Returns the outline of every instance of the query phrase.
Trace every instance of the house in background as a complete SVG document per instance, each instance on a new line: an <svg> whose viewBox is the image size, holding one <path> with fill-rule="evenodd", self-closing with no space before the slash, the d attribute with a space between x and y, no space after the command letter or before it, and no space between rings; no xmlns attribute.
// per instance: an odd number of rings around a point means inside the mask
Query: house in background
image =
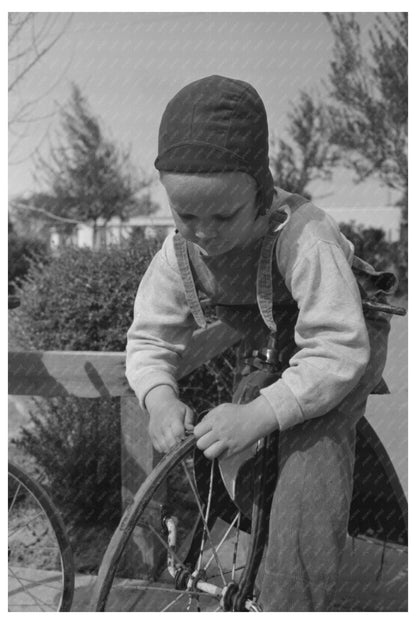
<svg viewBox="0 0 416 624"><path fill-rule="evenodd" d="M134 229L138 228L143 230L146 238L150 238L159 235L165 236L175 228L173 218L169 215L152 214L133 217L123 222L117 216L106 223L98 223L98 248L113 244L120 244L129 237ZM354 222L356 226L362 226L366 228L375 228L384 230L387 241L392 242L399 240L400 232L401 211L399 207L366 208L362 207L352 208L341 208L326 208L326 212L338 223L347 223ZM56 226L51 229L51 244L55 249L69 244L80 247L93 247L93 229L91 225L83 224L75 227L71 232L65 231Z"/></svg>
<svg viewBox="0 0 416 624"><path fill-rule="evenodd" d="M171 216L161 216L151 214L133 217L127 220L123 221L117 216L106 223L98 221L97 246L101 248L111 245L117 245L128 239L135 229L142 229L146 238L151 238L159 235L165 236L175 228L173 220ZM69 245L81 247L93 247L93 226L86 224L81 224L74 227L70 233L66 232L58 226L54 226L51 230L51 237L50 239L52 248L56 248Z"/></svg>

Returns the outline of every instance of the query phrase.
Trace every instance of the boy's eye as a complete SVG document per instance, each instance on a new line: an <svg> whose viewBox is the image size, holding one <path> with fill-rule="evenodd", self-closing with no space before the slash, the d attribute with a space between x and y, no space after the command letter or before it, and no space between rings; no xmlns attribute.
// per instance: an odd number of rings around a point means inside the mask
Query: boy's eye
<svg viewBox="0 0 416 624"><path fill-rule="evenodd" d="M216 215L214 218L220 221L225 221L229 220L233 218L234 214L230 214L232 215L226 215L228 216L222 215Z"/></svg>
<svg viewBox="0 0 416 624"><path fill-rule="evenodd" d="M226 215L228 216L222 215L217 215L213 216L214 221L215 220L222 221L226 221L232 219L234 216L234 214L230 215ZM187 214L181 214L183 215L179 215L182 220L185 221L191 220L195 218L195 215Z"/></svg>

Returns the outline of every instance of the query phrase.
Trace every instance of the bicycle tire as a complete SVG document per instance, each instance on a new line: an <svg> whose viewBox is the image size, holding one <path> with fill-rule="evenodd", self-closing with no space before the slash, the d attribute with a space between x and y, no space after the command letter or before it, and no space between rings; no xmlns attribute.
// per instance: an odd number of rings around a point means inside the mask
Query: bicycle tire
<svg viewBox="0 0 416 624"><path fill-rule="evenodd" d="M19 467L9 461L8 466L9 490L9 610L22 611L70 611L74 592L74 566L72 550L60 515L44 488ZM48 556L57 562L59 574L58 578L51 573L51 564L48 564L48 571L31 568L27 555L35 557L33 565L37 565L36 554L36 545L47 540ZM24 567L15 565L20 560L24 560ZM22 548L26 550L26 555L22 557ZM13 519L21 524L13 525ZM28 543L28 534L33 544ZM10 559L16 557L11 566ZM32 518L26 519L31 512ZM34 550L30 549L34 543Z"/></svg>
<svg viewBox="0 0 416 624"><path fill-rule="evenodd" d="M200 550L198 562L195 557L194 547L198 537L200 518L193 519L193 531L183 530L183 543L176 544L175 557L179 562L175 574L168 575L163 558L165 554L173 556L173 549L168 546L169 537L158 535L156 541L162 543L162 568L157 562L150 571L136 572L136 579L121 576L120 570L131 544L136 560L141 563L146 560L144 549L149 544L144 539L142 547L138 546L135 531L147 531L147 535L153 536L159 521L157 515L160 511L163 525L164 503L153 504L158 497L159 489L179 467L187 474L186 461L193 456L193 487L197 489L196 469L195 464L202 457L207 461L201 453L195 456L196 442L194 437L190 436L163 458L144 482L128 505L104 555L93 591L90 611L121 610L139 611L232 610L232 598L238 590L238 578L245 564L237 551L233 552L233 570L219 570L224 563L219 559L231 555L231 545L226 543L227 532L216 534L217 525L223 523L222 516L229 514L223 501L219 502L213 493L211 503L200 499L199 513L206 518L202 522L208 542L217 538L220 545L215 558L210 542L202 555L203 545ZM234 527L227 529L232 538L247 542L248 538L244 531L244 541L238 527L241 517L241 512L235 507ZM221 576L217 596L206 593L205 585L212 591L213 580ZM259 610L249 596L242 610ZM178 511L178 535L181 531L182 511ZM168 506L174 506L173 496L169 496ZM168 519L175 517L174 512L169 511ZM209 462L213 468L216 462ZM149 517L155 525L150 525ZM156 514L152 517L156 507Z"/></svg>

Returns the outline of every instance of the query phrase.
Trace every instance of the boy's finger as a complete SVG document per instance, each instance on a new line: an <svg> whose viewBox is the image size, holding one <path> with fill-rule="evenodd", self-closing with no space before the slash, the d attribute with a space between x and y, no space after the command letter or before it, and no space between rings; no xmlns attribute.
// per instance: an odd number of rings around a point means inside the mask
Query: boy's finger
<svg viewBox="0 0 416 624"><path fill-rule="evenodd" d="M194 427L194 434L196 437L200 437L210 431L211 431L211 425L210 421L204 419Z"/></svg>
<svg viewBox="0 0 416 624"><path fill-rule="evenodd" d="M202 450L208 449L210 446L219 441L218 440L218 439L212 431L209 431L198 439L197 443L197 447Z"/></svg>
<svg viewBox="0 0 416 624"><path fill-rule="evenodd" d="M194 414L192 411L193 410L187 410L185 416L184 425L186 430L193 430Z"/></svg>
<svg viewBox="0 0 416 624"><path fill-rule="evenodd" d="M204 451L204 454L206 458L212 460L217 457L221 455L227 450L227 446L221 441L217 441Z"/></svg>

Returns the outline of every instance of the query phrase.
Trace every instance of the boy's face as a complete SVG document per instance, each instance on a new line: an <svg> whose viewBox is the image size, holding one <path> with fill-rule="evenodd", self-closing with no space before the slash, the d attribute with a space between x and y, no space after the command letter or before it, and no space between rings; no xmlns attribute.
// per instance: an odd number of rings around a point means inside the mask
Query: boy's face
<svg viewBox="0 0 416 624"><path fill-rule="evenodd" d="M217 173L213 174L184 174L162 172L161 181L166 190L176 226L183 237L197 244L210 256L220 255L236 247L244 247L264 233L264 218L257 219L256 194L256 181L249 175L242 172Z"/></svg>

